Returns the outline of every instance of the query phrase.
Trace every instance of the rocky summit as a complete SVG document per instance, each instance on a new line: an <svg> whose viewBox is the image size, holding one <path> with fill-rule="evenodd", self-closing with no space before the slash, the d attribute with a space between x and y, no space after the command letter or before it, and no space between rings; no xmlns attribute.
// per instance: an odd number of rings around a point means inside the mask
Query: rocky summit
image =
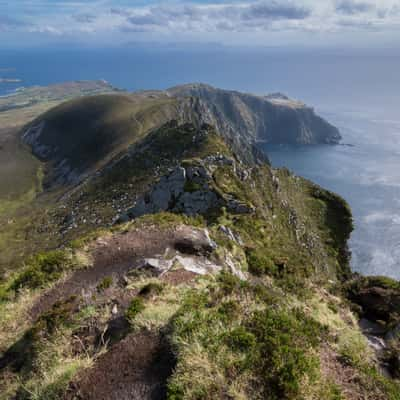
<svg viewBox="0 0 400 400"><path fill-rule="evenodd" d="M398 400L400 391L400 283L386 278L358 276L350 271L347 242L353 228L351 209L341 197L285 170L272 168L266 156L257 149L258 140L274 143L336 143L340 138L338 131L303 104L280 94L257 96L192 84L167 90L123 93L102 82L67 84L37 91L47 94L41 101L14 106L11 98L0 115L0 265L0 399L94 399L193 399L350 400L357 399Z"/></svg>

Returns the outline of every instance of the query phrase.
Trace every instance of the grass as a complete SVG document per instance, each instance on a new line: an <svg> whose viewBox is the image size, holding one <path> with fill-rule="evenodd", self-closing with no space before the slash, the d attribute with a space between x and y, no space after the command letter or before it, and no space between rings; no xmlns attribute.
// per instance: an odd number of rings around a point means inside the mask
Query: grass
<svg viewBox="0 0 400 400"><path fill-rule="evenodd" d="M0 375L0 379L8 379L13 382L10 386L18 399L55 399L60 398L70 380L81 368L85 368L91 365L94 359L85 352L79 353L74 350L71 340L73 330L80 324L74 312L76 298L71 298L63 302L56 303L50 311L42 315L34 325L25 331L23 335L12 346L8 348L5 354L12 357L11 376ZM7 398L0 395L0 399Z"/></svg>
<svg viewBox="0 0 400 400"><path fill-rule="evenodd" d="M144 300L140 297L134 297L136 298L132 299L127 309L125 314L127 319L132 323L139 314L145 309L145 305Z"/></svg>
<svg viewBox="0 0 400 400"><path fill-rule="evenodd" d="M174 99L145 99L140 102L135 102L130 96L118 94L111 94L79 98L62 104L52 109L40 117L38 121L45 119L46 124L41 134L41 142L49 146L53 146L58 150L51 155L59 160L68 159L71 168L81 173L93 171L103 166L115 156L142 138L149 130L158 126L165 122L165 115L173 115L175 104ZM53 177L49 176L47 181Z"/></svg>
<svg viewBox="0 0 400 400"><path fill-rule="evenodd" d="M26 331L30 325L29 311L31 306L37 299L40 294L39 291L34 291L24 290L19 293L18 297L10 299L10 301L0 302L0 352L4 352L15 340L22 336L24 331Z"/></svg>
<svg viewBox="0 0 400 400"><path fill-rule="evenodd" d="M307 317L300 310L283 307L271 308L272 304L278 304L277 299L272 295L257 297L254 288L228 273L222 273L216 283L212 283L204 290L188 291L172 323L172 339L178 355L178 362L176 370L169 383L169 399L209 399L218 398L224 393L235 398L247 398L300 399L303 379L316 380L318 363L312 353L312 349L317 346L323 335L323 329L319 323ZM252 386L255 381L259 382L257 389Z"/></svg>
<svg viewBox="0 0 400 400"><path fill-rule="evenodd" d="M37 377L33 378L24 384L19 390L17 395L18 399L41 400L50 400L61 399L69 383L76 374L81 370L89 367L93 364L93 360L89 358L65 358L65 356L54 365L53 365L50 372L45 372Z"/></svg>
<svg viewBox="0 0 400 400"><path fill-rule="evenodd" d="M89 266L91 262L90 257L82 251L77 250L73 251L69 248L62 250L55 250L36 254L27 259L23 268L19 271L13 274L0 285L0 300L5 301L12 299L13 295L27 289L30 290L42 289L51 285L73 270Z"/></svg>
<svg viewBox="0 0 400 400"><path fill-rule="evenodd" d="M63 272L72 267L72 263L71 256L64 251L57 250L45 253L40 253L28 260L27 266L13 281L10 287L11 290L18 291L24 288L32 289L41 288L47 284L56 281L61 277Z"/></svg>
<svg viewBox="0 0 400 400"><path fill-rule="evenodd" d="M261 249L248 249L246 253L248 268L249 272L257 276L261 276L266 274L270 275L274 275L278 272L278 268L274 261L266 253L266 251L261 251Z"/></svg>
<svg viewBox="0 0 400 400"><path fill-rule="evenodd" d="M134 318L128 318L133 328L152 330L165 328L180 306L185 293L189 290L187 284L182 284L174 286L160 282L157 278L140 278L131 283L128 288L138 290L138 296L135 301L145 306L143 309L140 305L141 312L134 312Z"/></svg>
<svg viewBox="0 0 400 400"><path fill-rule="evenodd" d="M113 283L113 278L110 276L106 276L108 277L104 277L101 282L97 285L97 290L101 292L111 287Z"/></svg>
<svg viewBox="0 0 400 400"><path fill-rule="evenodd" d="M73 352L69 338L69 330L61 329L56 335L43 341L39 345L41 350L36 354L34 362L34 368L24 375L15 375L11 378L10 393L0 395L0 399L5 400L10 398L14 393L18 399L41 400L50 400L61 399L71 379L81 370L90 367L94 363L94 358L84 353L78 355Z"/></svg>

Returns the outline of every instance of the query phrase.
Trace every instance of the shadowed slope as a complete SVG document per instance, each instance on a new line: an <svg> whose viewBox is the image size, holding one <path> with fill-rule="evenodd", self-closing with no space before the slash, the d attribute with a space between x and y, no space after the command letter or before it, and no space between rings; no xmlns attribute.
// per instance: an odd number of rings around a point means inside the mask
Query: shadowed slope
<svg viewBox="0 0 400 400"><path fill-rule="evenodd" d="M43 160L51 163L53 171L48 177L45 184L60 183L76 183L89 174L95 172L117 155L125 150L151 129L159 126L176 115L176 109L174 100L166 98L137 98L126 95L101 95L74 100L63 104L49 111L35 120L23 135L23 140L32 147L33 153Z"/></svg>

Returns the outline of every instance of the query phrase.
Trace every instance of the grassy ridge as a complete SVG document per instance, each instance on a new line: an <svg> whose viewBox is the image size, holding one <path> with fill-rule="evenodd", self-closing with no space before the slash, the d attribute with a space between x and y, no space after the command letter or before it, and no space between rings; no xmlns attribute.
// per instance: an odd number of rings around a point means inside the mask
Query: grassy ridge
<svg viewBox="0 0 400 400"><path fill-rule="evenodd" d="M141 139L151 129L159 126L176 115L175 101L171 99L145 99L139 102L129 95L99 95L70 101L54 108L38 118L32 125L36 125L43 121L45 125L38 139L39 145L51 149L44 159L54 164L67 160L66 164L69 168L79 174L87 174L95 172L105 165L113 158ZM51 185L51 180L58 177L52 176L51 171L46 182ZM33 147L34 153L36 148L34 143Z"/></svg>

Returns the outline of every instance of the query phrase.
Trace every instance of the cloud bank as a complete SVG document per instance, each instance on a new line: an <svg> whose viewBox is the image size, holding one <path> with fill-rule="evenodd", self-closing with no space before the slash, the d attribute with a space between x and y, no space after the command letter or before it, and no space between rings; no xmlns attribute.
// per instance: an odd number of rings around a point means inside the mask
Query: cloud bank
<svg viewBox="0 0 400 400"><path fill-rule="evenodd" d="M400 37L400 7L397 0L257 0L243 1L199 0L192 2L175 0L167 2L163 1L90 0L86 1L72 0L20 0L10 7L9 2L0 1L0 35L6 33L11 37L13 33L20 35L36 33L42 37L54 36L83 41L91 40L95 42L107 39L115 43L122 43L129 40L150 41L158 40L193 41L214 41L231 44L240 43L282 43L295 41L306 44L315 39L317 34L322 38L340 38L348 40L362 41L362 35L371 33L378 34L394 41Z"/></svg>

